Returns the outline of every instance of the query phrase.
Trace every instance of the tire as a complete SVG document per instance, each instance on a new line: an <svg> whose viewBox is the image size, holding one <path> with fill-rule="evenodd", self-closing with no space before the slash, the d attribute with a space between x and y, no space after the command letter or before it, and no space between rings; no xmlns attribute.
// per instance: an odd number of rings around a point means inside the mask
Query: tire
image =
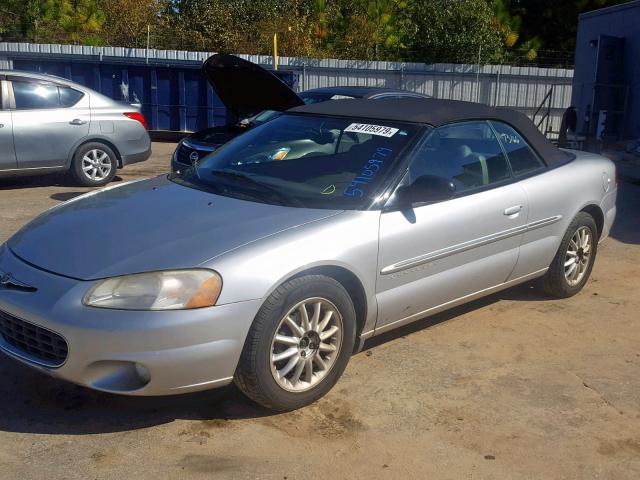
<svg viewBox="0 0 640 480"><path fill-rule="evenodd" d="M539 285L549 295L560 298L568 298L578 293L585 286L593 267L597 252L598 231L595 221L591 215L585 212L580 212L573 220L566 231L559 248L547 272L540 280ZM574 264L564 265L572 259L578 259L581 263L573 262L578 265L572 270Z"/></svg>
<svg viewBox="0 0 640 480"><path fill-rule="evenodd" d="M90 187L103 186L112 181L116 173L117 165L117 157L113 150L103 143L97 142L90 142L79 147L74 156L71 167L71 173L77 183L81 185Z"/></svg>
<svg viewBox="0 0 640 480"><path fill-rule="evenodd" d="M310 275L291 279L276 289L265 302L258 313L248 334L234 378L235 383L246 396L267 409L274 411L289 411L308 405L325 395L336 383L345 369L353 350L356 334L356 316L353 302L344 287L334 279L321 275ZM307 312L309 324L304 323L302 309ZM292 320L298 328L297 334L291 324ZM274 357L283 358L273 362Z"/></svg>

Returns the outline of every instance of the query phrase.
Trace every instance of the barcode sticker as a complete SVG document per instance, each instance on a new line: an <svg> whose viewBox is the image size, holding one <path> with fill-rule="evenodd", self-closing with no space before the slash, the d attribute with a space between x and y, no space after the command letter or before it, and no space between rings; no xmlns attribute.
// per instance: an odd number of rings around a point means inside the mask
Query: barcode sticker
<svg viewBox="0 0 640 480"><path fill-rule="evenodd" d="M353 123L346 127L344 131L347 132L365 133L366 134L382 136L387 138L391 137L397 133L399 129L390 127L370 124Z"/></svg>

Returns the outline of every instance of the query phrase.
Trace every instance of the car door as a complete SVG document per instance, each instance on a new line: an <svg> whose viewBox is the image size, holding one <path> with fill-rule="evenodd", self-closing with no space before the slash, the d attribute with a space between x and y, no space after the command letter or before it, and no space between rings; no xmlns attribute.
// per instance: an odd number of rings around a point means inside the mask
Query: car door
<svg viewBox="0 0 640 480"><path fill-rule="evenodd" d="M381 214L380 225L377 294L379 311L376 333L421 318L425 315L503 283L508 279L517 262L520 243L527 216L528 207L523 189L513 178L504 152L488 122L474 121L447 125L429 132L413 156L408 171L400 185L409 184L424 174L444 177L452 181L456 188L456 194L450 200L418 206L400 211L386 211Z"/></svg>
<svg viewBox="0 0 640 480"><path fill-rule="evenodd" d="M77 90L51 82L32 79L25 77L9 76L13 97L12 119L13 123L15 152L19 168L33 168L58 167L66 165L73 150L82 138L86 137L89 131L90 113L88 96Z"/></svg>
<svg viewBox="0 0 640 480"><path fill-rule="evenodd" d="M566 188L566 179L549 170L539 154L533 149L521 134L508 124L491 120L491 123L503 146L509 161L514 178L518 180L528 198L529 210L527 222L528 229L523 235L518 261L511 278L517 278L546 269L551 263L566 228L567 214L566 207L575 203L570 200L571 190Z"/></svg>
<svg viewBox="0 0 640 480"><path fill-rule="evenodd" d="M9 110L8 97L8 88L4 76L0 76L0 171L14 169L17 167L13 139L13 132L11 114Z"/></svg>

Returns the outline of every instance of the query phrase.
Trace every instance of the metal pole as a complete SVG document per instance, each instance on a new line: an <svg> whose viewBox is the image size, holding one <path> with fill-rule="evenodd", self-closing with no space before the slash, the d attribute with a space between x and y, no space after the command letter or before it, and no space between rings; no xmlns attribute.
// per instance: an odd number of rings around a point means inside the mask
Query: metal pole
<svg viewBox="0 0 640 480"><path fill-rule="evenodd" d="M149 57L150 39L150 25L147 25L147 33L146 52L146 62L148 65L149 61Z"/></svg>
<svg viewBox="0 0 640 480"><path fill-rule="evenodd" d="M478 65L476 78L477 90L476 100L479 104L480 100L480 90L479 77L480 73L481 53L481 46L482 44L479 45L478 58Z"/></svg>
<svg viewBox="0 0 640 480"><path fill-rule="evenodd" d="M278 71L278 50L277 33L274 33L273 40L273 48L274 66L274 70Z"/></svg>
<svg viewBox="0 0 640 480"><path fill-rule="evenodd" d="M302 75L302 89L303 91L307 89L306 69L306 63L303 63L302 68L303 68Z"/></svg>

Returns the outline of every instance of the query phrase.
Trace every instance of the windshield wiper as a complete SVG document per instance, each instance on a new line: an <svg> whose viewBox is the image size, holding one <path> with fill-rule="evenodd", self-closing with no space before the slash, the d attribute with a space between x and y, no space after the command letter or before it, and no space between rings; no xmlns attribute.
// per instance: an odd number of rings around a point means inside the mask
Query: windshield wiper
<svg viewBox="0 0 640 480"><path fill-rule="evenodd" d="M211 170L211 174L223 177L231 178L242 182L253 187L257 187L257 190L279 198L283 205L293 204L299 207L305 207L299 200L284 193L279 190L264 183L258 181L243 173L230 170Z"/></svg>

